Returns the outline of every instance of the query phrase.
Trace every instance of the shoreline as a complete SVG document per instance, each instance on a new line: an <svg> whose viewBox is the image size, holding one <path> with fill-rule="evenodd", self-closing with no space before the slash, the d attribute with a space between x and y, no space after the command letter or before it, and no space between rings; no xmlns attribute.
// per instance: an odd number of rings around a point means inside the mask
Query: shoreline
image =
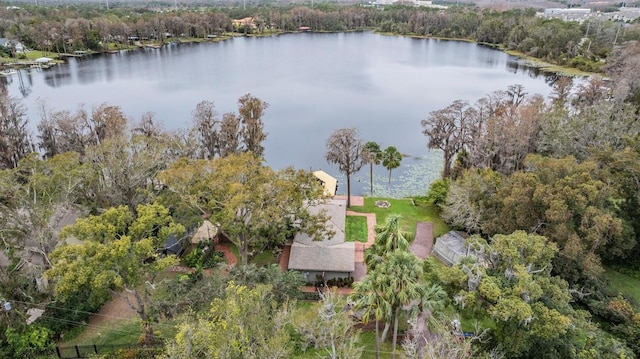
<svg viewBox="0 0 640 359"><path fill-rule="evenodd" d="M90 50L85 51L81 54L59 53L51 53L52 61L45 64L36 62L35 59L20 60L16 62L5 62L5 58L0 59L0 66L6 69L48 68L50 66L67 63L63 58L72 57L81 57L90 56L98 54L116 54L122 51L129 51L147 48L158 49L163 47L184 44L216 42L226 41L238 37L265 37L278 36L286 34L292 34L301 33L304 31L276 31L259 34L227 33L218 37L208 38L188 38L160 43L155 42L143 43L136 43L118 48L111 48L107 50L99 51ZM311 33L321 33L370 32L384 36L397 36L418 39L430 39L448 41L455 41L471 43L475 43L479 45L487 46L517 58L523 65L534 68L547 73L572 77L588 77L603 74L595 72L587 72L576 68L558 65L536 58L514 50L509 50L497 45L479 42L473 39L440 37L427 35L401 34L390 32L381 32L374 29L363 29L359 30L333 32L313 31L308 31ZM46 58L46 52L40 52Z"/></svg>
<svg viewBox="0 0 640 359"><path fill-rule="evenodd" d="M385 36L399 36L417 39L428 39L448 41L454 41L470 43L474 43L479 45L486 46L505 53L511 56L518 58L519 62L529 67L535 68L548 73L571 77L588 77L596 75L604 76L603 74L596 72L589 72L581 70L577 68L559 65L547 62L541 59L530 56L518 51L510 50L494 44L485 43L476 41L476 40L464 38L453 38L423 35L409 34L405 35L389 32L381 32L373 31L376 33Z"/></svg>

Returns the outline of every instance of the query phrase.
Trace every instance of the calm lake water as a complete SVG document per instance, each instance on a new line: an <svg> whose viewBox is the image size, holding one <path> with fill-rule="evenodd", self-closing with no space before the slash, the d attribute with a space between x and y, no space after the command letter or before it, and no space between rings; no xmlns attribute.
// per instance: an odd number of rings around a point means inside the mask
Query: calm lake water
<svg viewBox="0 0 640 359"><path fill-rule="evenodd" d="M427 139L422 133L420 122L432 111L445 107L457 99L473 101L493 91L502 90L513 84L523 84L529 94L538 93L547 96L551 89L544 77L505 53L472 43L384 36L371 33L351 33L329 34L302 33L263 38L236 38L218 43L186 44L73 59L66 64L43 70L22 70L8 79L7 87L9 95L21 98L28 109L31 125L34 130L39 119L36 103L43 98L56 110L75 110L83 103L87 108L105 102L119 106L136 122L143 113L150 111L169 129L192 126L192 110L202 100L213 100L219 113L237 111L237 99L248 92L271 104L263 118L268 136L265 145L266 162L274 168L289 166L307 169L322 169L340 178L339 192L346 192L346 181L324 159L326 138L337 128L356 127L365 141L377 141L382 147L395 146L406 155L401 167L393 172L392 195L424 194L429 184L441 171L441 154L427 149ZM377 194L386 194L387 170L378 165L374 182ZM353 192L358 194L368 191L368 167L355 177Z"/></svg>

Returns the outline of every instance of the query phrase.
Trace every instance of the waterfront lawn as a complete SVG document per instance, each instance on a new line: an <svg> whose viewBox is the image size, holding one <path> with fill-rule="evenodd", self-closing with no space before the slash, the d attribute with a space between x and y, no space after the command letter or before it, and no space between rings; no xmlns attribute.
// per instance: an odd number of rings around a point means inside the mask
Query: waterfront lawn
<svg viewBox="0 0 640 359"><path fill-rule="evenodd" d="M367 224L367 218L363 216L346 216L345 231L346 241L351 242L357 241L362 242L367 242L368 233Z"/></svg>
<svg viewBox="0 0 640 359"><path fill-rule="evenodd" d="M364 206L351 206L349 209L355 212L372 213L376 213L376 221L378 225L384 224L387 217L391 214L398 214L402 215L403 230L408 233L414 234L417 222L432 222L434 226L434 239L450 230L442 220L436 207L423 201L415 201L410 198L397 199L372 197L365 197L365 201ZM375 201L387 201L392 205L388 208L380 208L375 206Z"/></svg>

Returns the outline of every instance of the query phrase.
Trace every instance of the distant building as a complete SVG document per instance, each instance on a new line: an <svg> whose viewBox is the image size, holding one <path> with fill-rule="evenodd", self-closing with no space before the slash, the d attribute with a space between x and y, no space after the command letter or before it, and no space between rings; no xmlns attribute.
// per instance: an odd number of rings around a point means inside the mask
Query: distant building
<svg viewBox="0 0 640 359"><path fill-rule="evenodd" d="M625 8L620 8L618 12L611 13L611 19L614 20L622 21L626 22L630 22L638 18L640 18L640 8L635 8L637 7L632 8L624 7Z"/></svg>
<svg viewBox="0 0 640 359"><path fill-rule="evenodd" d="M10 40L6 38L0 38L0 46L7 47L12 47L15 51L17 53L24 53L25 49L24 45L21 42L17 41Z"/></svg>
<svg viewBox="0 0 640 359"><path fill-rule="evenodd" d="M238 19L233 19L232 22L234 28L238 28L243 27L250 29L256 29L257 27L254 21L254 17L244 17L246 18Z"/></svg>
<svg viewBox="0 0 640 359"><path fill-rule="evenodd" d="M560 19L564 21L576 21L581 22L585 20L591 13L591 9L577 8L550 8L544 10L543 16L546 18L553 18Z"/></svg>
<svg viewBox="0 0 640 359"><path fill-rule="evenodd" d="M373 5L380 6L396 4L408 5L412 5L416 7L425 7L441 9L447 9L449 6L439 5L434 5L432 1L424 0L377 0L371 3Z"/></svg>

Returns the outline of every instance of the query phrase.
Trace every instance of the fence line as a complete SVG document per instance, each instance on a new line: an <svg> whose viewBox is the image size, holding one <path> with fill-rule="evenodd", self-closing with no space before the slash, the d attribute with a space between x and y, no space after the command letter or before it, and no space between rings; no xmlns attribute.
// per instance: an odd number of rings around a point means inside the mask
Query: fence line
<svg viewBox="0 0 640 359"><path fill-rule="evenodd" d="M128 349L132 349L146 351L153 351L157 350L163 346L162 342L154 344L110 344L101 345L95 344L91 345L73 346L57 346L43 354L59 358L60 359L75 359L88 358L92 355L101 354L113 354L120 350Z"/></svg>

